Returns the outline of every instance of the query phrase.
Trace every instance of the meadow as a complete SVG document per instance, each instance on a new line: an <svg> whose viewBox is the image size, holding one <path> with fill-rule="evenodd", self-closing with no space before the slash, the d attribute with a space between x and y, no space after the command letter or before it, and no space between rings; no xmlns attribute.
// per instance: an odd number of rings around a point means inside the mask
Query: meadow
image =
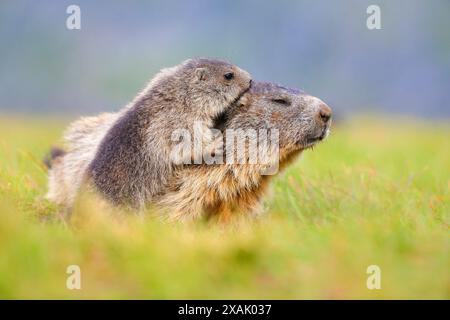
<svg viewBox="0 0 450 320"><path fill-rule="evenodd" d="M201 222L186 224L168 224L152 218L106 212L90 200L80 204L75 212L73 226L68 226L60 220L57 209L43 198L46 191L46 171L40 161L51 145L57 145L67 121L55 119L29 119L17 117L0 117L0 299L29 298L86 299L90 298L161 299L263 299L340 299L399 298L450 299L450 127L448 123L425 122L412 119L391 119L367 116L336 124L328 140L303 155L297 162L275 178L265 202L266 214L258 220L236 219L230 226ZM81 272L81 290L66 289L68 265L79 265ZM381 289L369 290L366 285L369 265L378 265L381 271Z"/></svg>

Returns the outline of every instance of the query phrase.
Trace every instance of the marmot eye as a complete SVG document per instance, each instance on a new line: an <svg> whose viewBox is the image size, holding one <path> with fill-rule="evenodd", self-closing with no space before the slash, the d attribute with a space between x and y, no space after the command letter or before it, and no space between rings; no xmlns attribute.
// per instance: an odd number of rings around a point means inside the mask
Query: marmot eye
<svg viewBox="0 0 450 320"><path fill-rule="evenodd" d="M290 103L287 100L280 98L276 99L272 99L273 102L284 105L288 105Z"/></svg>
<svg viewBox="0 0 450 320"><path fill-rule="evenodd" d="M224 76L225 79L228 80L232 80L234 78L234 74L233 72L229 72L230 73L226 73Z"/></svg>

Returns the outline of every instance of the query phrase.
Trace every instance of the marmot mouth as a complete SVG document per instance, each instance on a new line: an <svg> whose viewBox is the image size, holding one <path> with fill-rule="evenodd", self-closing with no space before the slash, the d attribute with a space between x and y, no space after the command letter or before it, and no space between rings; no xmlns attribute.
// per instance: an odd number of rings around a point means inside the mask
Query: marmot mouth
<svg viewBox="0 0 450 320"><path fill-rule="evenodd" d="M306 137L306 139L299 140L296 144L300 145L302 149L306 149L311 148L318 143L323 140L328 136L329 129L327 126L321 133L320 135L311 137Z"/></svg>

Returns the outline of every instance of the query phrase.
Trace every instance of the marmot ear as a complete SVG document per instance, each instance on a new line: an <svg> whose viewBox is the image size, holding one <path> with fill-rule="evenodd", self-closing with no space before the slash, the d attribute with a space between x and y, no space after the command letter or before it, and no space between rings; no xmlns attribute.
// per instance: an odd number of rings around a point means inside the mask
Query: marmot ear
<svg viewBox="0 0 450 320"><path fill-rule="evenodd" d="M202 68L200 67L196 69L195 70L195 76L196 80L197 80L201 81L206 80L206 74L207 76L206 68Z"/></svg>

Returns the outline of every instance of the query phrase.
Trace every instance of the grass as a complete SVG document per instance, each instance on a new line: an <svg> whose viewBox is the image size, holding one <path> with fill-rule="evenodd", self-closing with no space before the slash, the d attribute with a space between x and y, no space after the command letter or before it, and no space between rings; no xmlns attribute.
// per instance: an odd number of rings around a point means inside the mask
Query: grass
<svg viewBox="0 0 450 320"><path fill-rule="evenodd" d="M327 299L406 298L450 299L450 239L449 235L450 147L450 129L449 125L397 119L386 121L381 118L361 118L336 126L329 140L303 155L301 159L273 181L271 196L266 199L267 215L258 221L240 220L229 226L204 224L171 225L147 218L142 219L132 216L114 216L91 201L86 201L77 208L74 227L68 228L57 219L56 209L42 198L46 190L46 173L39 161L51 145L57 143L66 122L48 119L36 120L13 118L0 118L0 298L151 298L267 298L282 299L323 298ZM67 290L66 285L68 265L80 265L82 290ZM366 286L368 265L378 265L381 269L381 290L369 290Z"/></svg>

